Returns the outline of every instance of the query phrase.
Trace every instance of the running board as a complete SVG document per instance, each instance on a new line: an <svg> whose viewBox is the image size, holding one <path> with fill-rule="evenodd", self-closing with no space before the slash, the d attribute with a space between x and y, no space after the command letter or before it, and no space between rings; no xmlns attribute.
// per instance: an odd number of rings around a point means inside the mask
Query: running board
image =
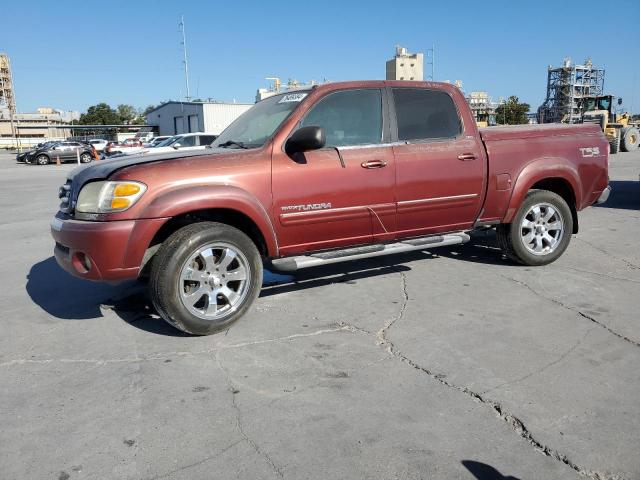
<svg viewBox="0 0 640 480"><path fill-rule="evenodd" d="M393 254L425 249L467 243L470 239L469 235L462 233L449 234L407 239L397 243L368 245L343 249L320 252L307 255L287 257L272 260L271 264L276 270L289 272L311 267L336 263L340 262Z"/></svg>

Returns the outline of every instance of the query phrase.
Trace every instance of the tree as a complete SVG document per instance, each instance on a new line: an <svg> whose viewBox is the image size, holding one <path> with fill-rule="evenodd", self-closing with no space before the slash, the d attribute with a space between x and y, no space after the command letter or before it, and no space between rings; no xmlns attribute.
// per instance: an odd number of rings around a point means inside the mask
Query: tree
<svg viewBox="0 0 640 480"><path fill-rule="evenodd" d="M86 112L81 115L78 123L86 125L99 125L120 124L120 118L117 112L111 108L107 103L101 103L89 107Z"/></svg>
<svg viewBox="0 0 640 480"><path fill-rule="evenodd" d="M121 104L117 106L116 112L120 119L120 124L130 124L134 123L134 120L139 116L137 110L131 105L125 104Z"/></svg>
<svg viewBox="0 0 640 480"><path fill-rule="evenodd" d="M524 124L528 123L527 114L530 108L530 105L526 103L520 103L518 96L510 96L508 100L504 103L501 103L496 109L496 120L498 124L506 124L511 125Z"/></svg>

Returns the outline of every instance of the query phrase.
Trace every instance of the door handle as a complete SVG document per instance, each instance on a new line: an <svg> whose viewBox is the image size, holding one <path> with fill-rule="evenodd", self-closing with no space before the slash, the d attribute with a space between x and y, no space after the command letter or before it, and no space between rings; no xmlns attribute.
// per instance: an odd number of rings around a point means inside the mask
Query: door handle
<svg viewBox="0 0 640 480"><path fill-rule="evenodd" d="M474 160L477 158L475 154L471 153L465 153L464 154L460 154L457 158L462 161L469 161Z"/></svg>
<svg viewBox="0 0 640 480"><path fill-rule="evenodd" d="M366 161L361 163L361 167L369 169L380 168L387 166L387 162L382 160L369 160L371 161Z"/></svg>

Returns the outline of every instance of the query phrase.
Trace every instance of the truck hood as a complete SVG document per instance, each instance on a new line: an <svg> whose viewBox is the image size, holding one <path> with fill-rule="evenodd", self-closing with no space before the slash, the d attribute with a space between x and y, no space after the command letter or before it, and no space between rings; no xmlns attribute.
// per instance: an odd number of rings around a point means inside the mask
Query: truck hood
<svg viewBox="0 0 640 480"><path fill-rule="evenodd" d="M60 210L66 213L73 211L80 191L85 184L92 181L103 180L107 179L117 171L132 166L143 164L201 156L208 156L229 153L236 150L231 150L227 148L205 148L207 149L188 152L171 152L162 154L146 155L137 154L120 157L113 159L101 160L82 166L77 167L68 174L67 179L66 186L60 188L68 189L68 206Z"/></svg>
<svg viewBox="0 0 640 480"><path fill-rule="evenodd" d="M229 153L232 150L225 148L205 148L207 149L188 152L170 152L151 155L134 154L112 159L101 160L93 163L78 167L70 172L67 178L73 185L74 189L78 189L89 181L106 179L117 171L131 166L168 160L199 156L206 156L225 153Z"/></svg>

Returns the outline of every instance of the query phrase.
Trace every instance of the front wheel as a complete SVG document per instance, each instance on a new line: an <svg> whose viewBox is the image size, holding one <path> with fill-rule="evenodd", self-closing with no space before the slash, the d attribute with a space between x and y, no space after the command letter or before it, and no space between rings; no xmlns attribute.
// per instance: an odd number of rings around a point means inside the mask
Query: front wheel
<svg viewBox="0 0 640 480"><path fill-rule="evenodd" d="M201 222L183 227L170 236L163 244L153 260L150 275L150 295L155 308L163 319L180 330L197 335L208 335L224 329L242 317L259 293L262 285L262 260L255 244L241 231L228 225L214 222Z"/></svg>
<svg viewBox="0 0 640 480"><path fill-rule="evenodd" d="M92 161L93 159L93 157L90 153L86 152L85 152L80 155L80 161L83 163L88 163Z"/></svg>
<svg viewBox="0 0 640 480"><path fill-rule="evenodd" d="M47 165L49 162L49 157L46 155L43 154L38 156L37 155L36 162L39 165Z"/></svg>
<svg viewBox="0 0 640 480"><path fill-rule="evenodd" d="M519 263L532 266L546 265L554 261L561 256L568 246L571 238L573 221L571 210L564 199L560 196L553 192L542 190L530 190L511 223L499 225L497 229L497 238L500 247L509 258Z"/></svg>

